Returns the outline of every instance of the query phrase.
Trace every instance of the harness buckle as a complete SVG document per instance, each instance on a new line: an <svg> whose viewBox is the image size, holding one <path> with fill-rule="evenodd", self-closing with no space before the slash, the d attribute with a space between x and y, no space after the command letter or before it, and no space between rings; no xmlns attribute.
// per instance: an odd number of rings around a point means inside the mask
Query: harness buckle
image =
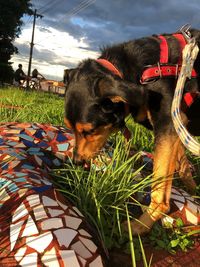
<svg viewBox="0 0 200 267"><path fill-rule="evenodd" d="M191 27L191 25L190 24L186 24L182 26L179 31L182 33L188 43L192 42L191 41L191 37L192 38L191 34L189 30Z"/></svg>
<svg viewBox="0 0 200 267"><path fill-rule="evenodd" d="M175 66L176 70L175 68L175 77L178 78L179 70L179 65L177 63Z"/></svg>
<svg viewBox="0 0 200 267"><path fill-rule="evenodd" d="M162 78L162 73L161 69L160 62L157 63L158 69L158 73L159 71L160 78Z"/></svg>

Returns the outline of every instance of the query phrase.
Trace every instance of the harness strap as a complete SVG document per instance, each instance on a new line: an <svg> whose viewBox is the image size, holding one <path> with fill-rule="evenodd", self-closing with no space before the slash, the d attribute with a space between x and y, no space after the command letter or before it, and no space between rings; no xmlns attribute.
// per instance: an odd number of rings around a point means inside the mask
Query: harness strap
<svg viewBox="0 0 200 267"><path fill-rule="evenodd" d="M177 34L173 34L174 37L179 41L180 49L180 54L178 64L182 65L180 64L182 64L182 52L186 44L186 41L183 35L184 34L178 33Z"/></svg>
<svg viewBox="0 0 200 267"><path fill-rule="evenodd" d="M157 66L152 66L144 70L140 81L142 85L143 84L156 80L155 79L162 77L177 77L181 69L181 66L175 65L155 65ZM192 78L196 78L197 76L197 74L195 70L193 68L191 75Z"/></svg>
<svg viewBox="0 0 200 267"><path fill-rule="evenodd" d="M195 100L196 97L200 95L196 92L188 92L184 94L183 98L185 102L185 104L186 104L188 108L192 105Z"/></svg>
<svg viewBox="0 0 200 267"><path fill-rule="evenodd" d="M157 37L161 40L160 47L160 64L167 64L168 62L168 45L165 37L161 35L160 35Z"/></svg>
<svg viewBox="0 0 200 267"><path fill-rule="evenodd" d="M168 45L165 37L161 35L157 36L161 40L160 47L160 61L158 65L153 65L149 66L144 70L140 80L141 84L144 84L155 80L156 79L163 77L178 77L179 72L180 73L182 61L182 51L186 44L186 41L184 37L181 33L177 33L172 35L178 40L180 47L180 54L178 62L176 65L168 64L168 55L169 57ZM105 59L100 58L95 61L97 62L110 71L115 75L119 76L123 80L123 76L121 72L109 61ZM183 98L187 106L190 107L194 101L197 95L196 93L191 93L189 92L185 94ZM197 75L197 74L195 70L193 69L192 68L191 77L196 79ZM129 111L128 105L125 105L126 109L126 115L127 113L128 115ZM127 132L129 131L124 131Z"/></svg>
<svg viewBox="0 0 200 267"><path fill-rule="evenodd" d="M140 80L141 84L144 84L155 80L156 79L163 77L168 77L173 76L177 77L180 71L182 63L182 51L186 44L186 41L182 33L177 33L172 35L178 40L180 48L180 54L179 59L177 63L177 65L172 64L168 64L168 55L169 57L168 45L165 37L161 35L157 37L161 40L160 45L160 60L158 64L157 65L153 65L147 66L145 70L143 72ZM196 78L197 74L195 70L193 68L191 75L192 78Z"/></svg>

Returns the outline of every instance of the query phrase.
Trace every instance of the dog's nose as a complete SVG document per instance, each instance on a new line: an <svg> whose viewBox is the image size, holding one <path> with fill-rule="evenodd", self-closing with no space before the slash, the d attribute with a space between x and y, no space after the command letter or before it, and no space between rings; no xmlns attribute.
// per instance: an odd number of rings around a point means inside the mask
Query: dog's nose
<svg viewBox="0 0 200 267"><path fill-rule="evenodd" d="M83 166L85 162L84 160L79 160L75 158L73 158L73 163L76 165Z"/></svg>
<svg viewBox="0 0 200 267"><path fill-rule="evenodd" d="M74 149L73 154L73 163L77 165L84 165L85 161L86 160L83 160L79 154L78 154L76 149Z"/></svg>

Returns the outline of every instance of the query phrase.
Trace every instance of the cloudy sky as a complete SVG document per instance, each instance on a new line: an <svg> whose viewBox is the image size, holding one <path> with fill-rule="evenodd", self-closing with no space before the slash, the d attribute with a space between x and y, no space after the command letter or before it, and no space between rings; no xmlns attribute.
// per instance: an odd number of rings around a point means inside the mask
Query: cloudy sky
<svg viewBox="0 0 200 267"><path fill-rule="evenodd" d="M32 0L33 8L37 9L37 13L43 15L43 19L37 18L36 23L33 56L32 69L37 68L45 77L60 80L62 79L64 69L75 67L81 60L89 57L96 58L99 54L99 49L104 46L154 34L170 32L174 32L179 29L182 25L189 23L196 28L200 28L200 4L199 0L170 0L166 1L158 0ZM24 23L21 34L16 40L15 44L20 53L12 58L13 64L13 68L16 69L18 64L22 62L24 71L27 72L28 63L33 21L33 17L25 16L23 19Z"/></svg>

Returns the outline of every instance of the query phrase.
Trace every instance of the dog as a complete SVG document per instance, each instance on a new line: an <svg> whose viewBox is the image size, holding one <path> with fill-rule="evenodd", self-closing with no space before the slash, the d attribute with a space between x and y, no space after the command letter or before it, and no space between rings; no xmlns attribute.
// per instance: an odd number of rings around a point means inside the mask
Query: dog
<svg viewBox="0 0 200 267"><path fill-rule="evenodd" d="M81 62L76 69L71 69L65 72L66 91L65 96L65 123L67 127L73 129L75 136L74 160L78 165L96 156L102 148L110 134L124 127L124 120L130 113L135 121L152 130L155 136L154 161L152 184L151 201L149 206L139 219L131 221L132 234L142 234L148 232L154 223L170 210L169 203L173 176L176 169L180 170L179 175L190 190L194 190L196 185L192 178L190 167L182 144L175 130L171 116L171 107L178 74L180 70L182 59L182 51L190 37L194 37L198 46L200 47L200 31L196 29L184 29L173 34L154 35L114 45L103 49L98 59L87 59ZM200 55L198 54L192 72L192 77L186 81L181 107L181 115L185 125L191 134L200 135L200 107L199 103L200 67Z"/></svg>

